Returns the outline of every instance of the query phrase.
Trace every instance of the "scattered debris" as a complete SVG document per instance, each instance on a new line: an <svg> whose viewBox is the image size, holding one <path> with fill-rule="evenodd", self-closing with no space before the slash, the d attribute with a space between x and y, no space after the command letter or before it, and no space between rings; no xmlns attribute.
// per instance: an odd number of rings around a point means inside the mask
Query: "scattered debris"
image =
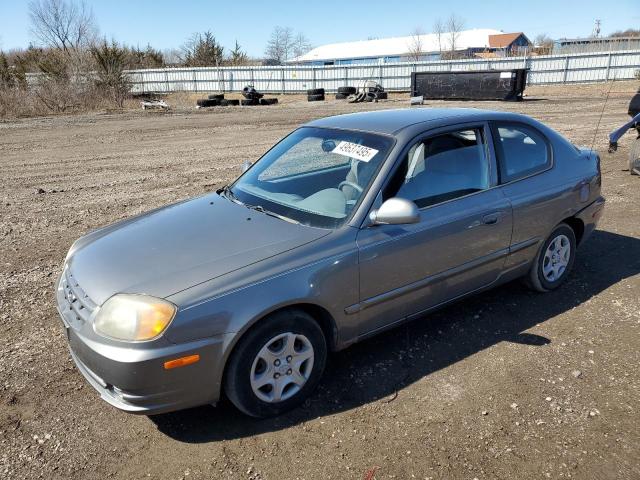
<svg viewBox="0 0 640 480"><path fill-rule="evenodd" d="M239 103L244 106L265 105L273 105L278 103L278 100L276 98L272 98L268 99L264 98L264 94L256 90L253 85L248 85L243 88L242 94L244 98Z"/></svg>
<svg viewBox="0 0 640 480"><path fill-rule="evenodd" d="M387 93L381 85L373 81L365 81L362 85L357 93L350 94L347 98L348 103L373 102L378 102L378 100L387 99Z"/></svg>
<svg viewBox="0 0 640 480"><path fill-rule="evenodd" d="M410 97L410 104L411 106L418 105L423 105L424 103L424 98L421 94L420 96L414 96Z"/></svg>
<svg viewBox="0 0 640 480"><path fill-rule="evenodd" d="M579 370L574 370L573 369L572 374L575 378L580 378L582 376L582 372Z"/></svg>
<svg viewBox="0 0 640 480"><path fill-rule="evenodd" d="M170 109L169 105L163 100L144 100L140 102L143 110L150 109L159 109L166 110Z"/></svg>

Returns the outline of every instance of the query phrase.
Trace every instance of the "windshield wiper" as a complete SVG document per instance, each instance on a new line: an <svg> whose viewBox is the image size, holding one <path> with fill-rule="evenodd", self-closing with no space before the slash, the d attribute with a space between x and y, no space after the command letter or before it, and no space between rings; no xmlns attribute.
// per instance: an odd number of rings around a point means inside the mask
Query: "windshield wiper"
<svg viewBox="0 0 640 480"><path fill-rule="evenodd" d="M226 185L220 189L217 193L222 194L231 201L242 204L242 203L236 196L230 188L229 185Z"/></svg>
<svg viewBox="0 0 640 480"><path fill-rule="evenodd" d="M244 204L247 208L252 209L273 217L292 223L296 224L300 224L300 222L285 216L276 213L265 209L262 205L256 205Z"/></svg>

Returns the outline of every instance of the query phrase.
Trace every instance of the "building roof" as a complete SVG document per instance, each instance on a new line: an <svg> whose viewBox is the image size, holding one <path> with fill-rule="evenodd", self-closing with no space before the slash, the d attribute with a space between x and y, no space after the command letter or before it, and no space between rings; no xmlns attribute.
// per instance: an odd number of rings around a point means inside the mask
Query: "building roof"
<svg viewBox="0 0 640 480"><path fill-rule="evenodd" d="M512 33L504 33L489 35L489 47L494 48L506 48L510 46L517 38L525 34L522 32L516 32Z"/></svg>
<svg viewBox="0 0 640 480"><path fill-rule="evenodd" d="M414 36L405 36L371 40L339 43L324 45L313 49L304 55L291 60L291 62L303 62L346 59L383 57L388 56L400 56L409 54L416 42ZM493 29L474 29L460 32L456 40L456 50L465 50L469 48L489 48L489 36L502 33ZM439 42L437 34L432 34L419 35L420 47L423 53L433 53L450 49L450 33L442 33Z"/></svg>

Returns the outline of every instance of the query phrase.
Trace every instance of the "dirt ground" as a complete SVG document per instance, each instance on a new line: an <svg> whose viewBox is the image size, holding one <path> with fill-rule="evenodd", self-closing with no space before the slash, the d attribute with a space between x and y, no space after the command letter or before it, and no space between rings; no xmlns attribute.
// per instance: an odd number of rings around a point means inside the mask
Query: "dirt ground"
<svg viewBox="0 0 640 480"><path fill-rule="evenodd" d="M596 140L602 159L607 206L600 228L578 254L574 272L563 288L549 294L533 294L517 281L472 298L331 356L321 387L303 407L279 418L259 421L242 416L228 402L156 417L130 416L104 404L72 364L52 297L66 251L74 240L91 229L158 206L215 189L235 177L245 159L255 159L288 131L313 118L346 112L407 106L407 94L376 104L350 105L334 100L311 104L295 96L274 107L221 107L205 111L182 107L168 114L141 111L27 119L0 123L0 478L95 479L103 478L216 479L486 479L537 478L640 479L640 179L626 171L631 134L622 140L618 153L606 154L607 133L627 120L626 108L638 82L623 82L612 85L529 88L526 102L429 102L434 106L467 106L524 112L550 125L579 145L591 145L607 91L611 88Z"/></svg>

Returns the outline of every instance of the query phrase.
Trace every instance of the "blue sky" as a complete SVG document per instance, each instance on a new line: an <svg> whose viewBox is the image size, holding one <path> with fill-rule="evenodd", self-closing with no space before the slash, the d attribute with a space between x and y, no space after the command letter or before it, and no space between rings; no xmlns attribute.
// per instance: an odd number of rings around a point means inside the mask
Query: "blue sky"
<svg viewBox="0 0 640 480"><path fill-rule="evenodd" d="M477 1L378 0L358 1L316 0L312 2L294 1L261 1L245 0L233 2L226 1L184 0L87 0L87 4L92 8L102 35L128 44L143 46L150 44L161 50L178 47L194 32L211 30L225 47L231 48L236 39L250 55L261 56L272 28L277 25L288 26L305 34L314 46L330 43L379 37L409 35L417 26L429 33L436 17L446 18L453 12L464 19L466 28L495 28L506 32L523 31L531 38L545 32L553 38L587 36L591 33L595 19L601 19L603 33L634 27L640 29L640 0L621 0L609 1L597 0ZM29 29L28 0L0 0L0 49L26 47L32 39Z"/></svg>

